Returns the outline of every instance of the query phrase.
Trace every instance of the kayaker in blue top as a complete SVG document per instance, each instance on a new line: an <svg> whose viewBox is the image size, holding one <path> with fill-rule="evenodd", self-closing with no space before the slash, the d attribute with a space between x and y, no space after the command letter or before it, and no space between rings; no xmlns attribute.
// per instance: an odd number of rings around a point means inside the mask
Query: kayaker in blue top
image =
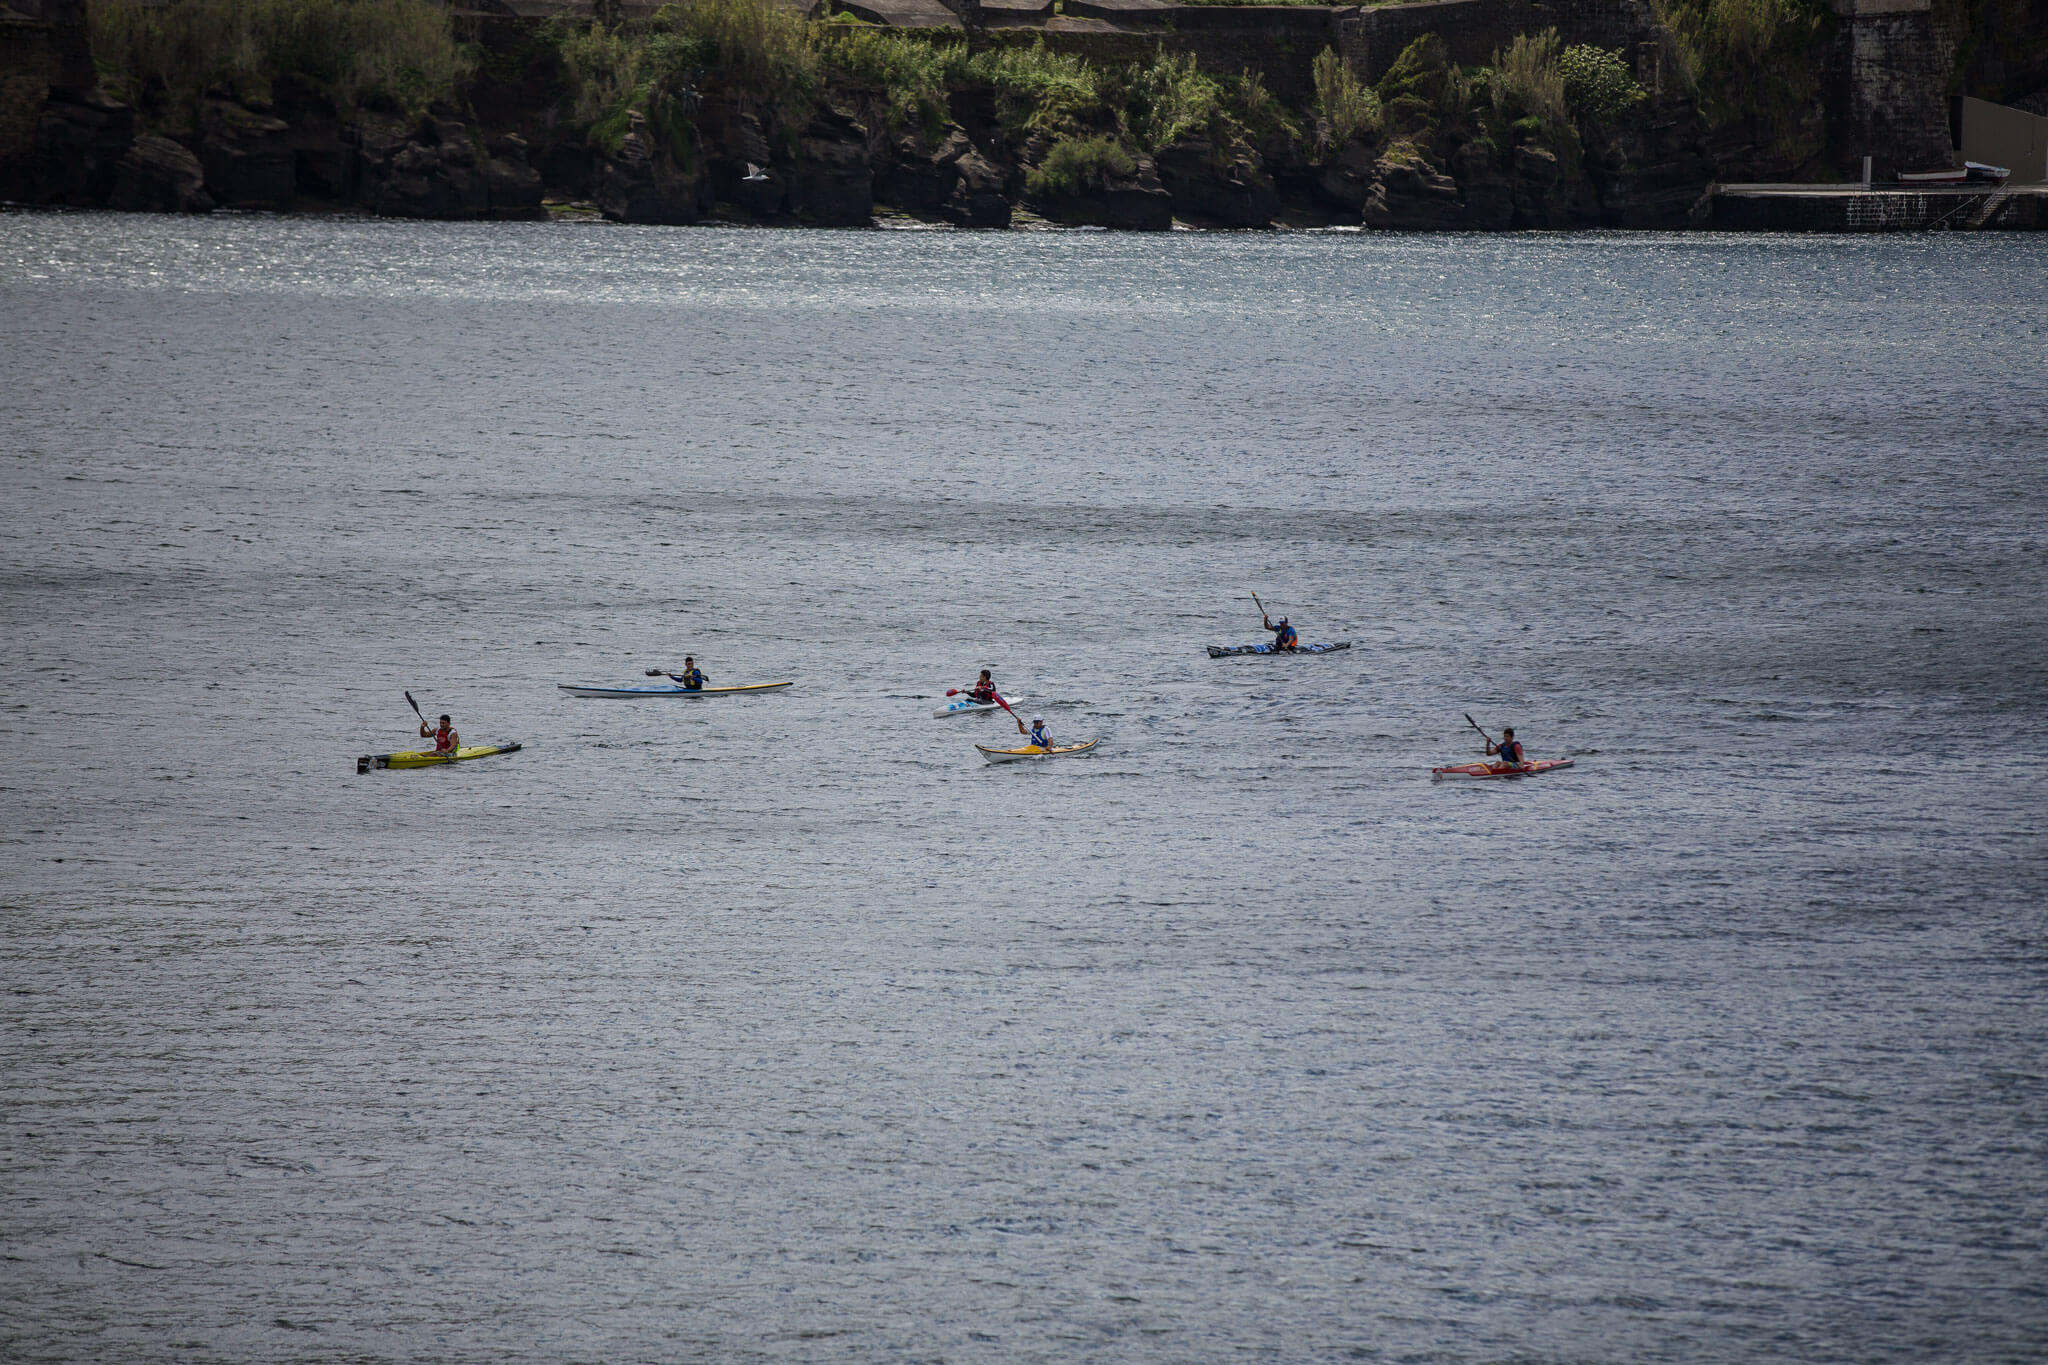
<svg viewBox="0 0 2048 1365"><path fill-rule="evenodd" d="M1052 749L1053 743L1046 728L1045 722L1042 717L1035 717L1029 735L1028 744L1047 750Z"/></svg>
<svg viewBox="0 0 2048 1365"><path fill-rule="evenodd" d="M1486 753L1490 756L1498 755L1504 766L1519 768L1527 766L1522 745L1515 737L1515 733L1512 727L1503 727L1501 740L1496 744L1489 740L1486 747Z"/></svg>
<svg viewBox="0 0 2048 1365"><path fill-rule="evenodd" d="M1261 615L1265 628L1274 632L1276 637L1273 644L1274 650L1292 650L1298 646L1298 635L1285 615L1276 627L1267 616Z"/></svg>
<svg viewBox="0 0 2048 1365"><path fill-rule="evenodd" d="M709 681L708 676L696 667L693 656L685 656L685 669L682 674L671 673L667 674L686 690L695 691L703 689Z"/></svg>

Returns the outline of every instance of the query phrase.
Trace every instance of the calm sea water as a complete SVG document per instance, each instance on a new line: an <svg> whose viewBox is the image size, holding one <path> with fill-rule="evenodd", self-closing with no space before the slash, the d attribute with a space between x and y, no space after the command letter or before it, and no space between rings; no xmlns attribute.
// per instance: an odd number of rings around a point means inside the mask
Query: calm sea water
<svg viewBox="0 0 2048 1365"><path fill-rule="evenodd" d="M856 234L14 214L0 218L0 916L0 1356L21 1360L2009 1361L2048 1357L2048 857L2038 779L2048 687L2048 239L2013 237ZM1089 757L991 768L1003 717L930 718L982 666ZM557 682L630 683L689 652L721 683L795 679L787 693L698 704L571 701ZM449 769L355 775L355 755L417 746L405 688L473 740L521 739L525 752ZM1431 784L1428 768L1477 756L1464 711L1578 767L1524 783ZM1347 654L1211 662L1202 646L1260 639L1250 592Z"/></svg>

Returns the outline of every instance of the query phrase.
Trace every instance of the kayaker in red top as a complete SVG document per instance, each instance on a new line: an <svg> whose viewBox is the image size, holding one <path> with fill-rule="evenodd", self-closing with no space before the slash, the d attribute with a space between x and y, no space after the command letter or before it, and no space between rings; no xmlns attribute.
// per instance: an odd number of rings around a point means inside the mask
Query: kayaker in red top
<svg viewBox="0 0 2048 1365"><path fill-rule="evenodd" d="M1497 771L1512 768L1518 769L1527 767L1522 744L1516 738L1513 727L1504 727L1498 744L1488 741L1485 752L1489 756L1499 756L1501 765L1488 765Z"/></svg>
<svg viewBox="0 0 2048 1365"><path fill-rule="evenodd" d="M970 688L963 690L971 701L981 704L993 703L997 694L990 670L982 669L978 679Z"/></svg>
<svg viewBox="0 0 2048 1365"><path fill-rule="evenodd" d="M1262 619L1265 628L1275 633L1273 648L1277 650L1294 650L1298 644L1298 635L1285 615L1276 627L1268 617L1262 614Z"/></svg>
<svg viewBox="0 0 2048 1365"><path fill-rule="evenodd" d="M423 718L420 727L420 737L431 738L436 742L434 752L438 754L452 754L460 748L459 734L453 729L451 716L444 714L439 717L438 729L430 729Z"/></svg>

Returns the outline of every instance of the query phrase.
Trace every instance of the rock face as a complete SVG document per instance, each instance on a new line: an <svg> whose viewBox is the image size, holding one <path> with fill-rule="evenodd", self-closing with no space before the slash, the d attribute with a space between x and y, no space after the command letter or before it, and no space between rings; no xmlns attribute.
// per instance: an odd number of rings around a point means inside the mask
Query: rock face
<svg viewBox="0 0 2048 1365"><path fill-rule="evenodd" d="M1597 196L1599 220L1604 226L1643 229L1662 229L1705 226L1711 200L1708 184L1717 176L1700 122L1688 101L1659 101L1630 126L1611 128L1594 122L1587 125L1586 173Z"/></svg>
<svg viewBox="0 0 2048 1365"><path fill-rule="evenodd" d="M490 143L490 155L483 168L490 218L501 220L545 220L548 216L544 204L541 174L529 164L525 139L509 134L495 139Z"/></svg>
<svg viewBox="0 0 2048 1365"><path fill-rule="evenodd" d="M95 90L81 92L52 89L39 120L35 138L35 164L25 176L32 202L78 207L95 207L105 204L112 189L116 167L135 137L133 110Z"/></svg>
<svg viewBox="0 0 2048 1365"><path fill-rule="evenodd" d="M1124 177L1105 170L1095 179L1072 192L1039 196L1033 204L1047 219L1071 225L1164 232L1172 226L1173 199L1163 186L1152 159L1139 157L1131 174Z"/></svg>
<svg viewBox="0 0 2048 1365"><path fill-rule="evenodd" d="M116 165L107 206L118 211L189 213L211 212L216 203L205 187L205 176L199 160L187 147L156 134L138 137Z"/></svg>
<svg viewBox="0 0 2048 1365"><path fill-rule="evenodd" d="M1001 229L1010 227L1013 211L1007 188L1008 175L975 149L962 154L956 165L959 177L942 210L942 216L959 226L980 229Z"/></svg>
<svg viewBox="0 0 2048 1365"><path fill-rule="evenodd" d="M1013 218L1008 172L983 154L958 124L947 124L934 141L920 131L887 137L870 153L876 201L913 215L971 228L1007 228Z"/></svg>
<svg viewBox="0 0 2048 1365"><path fill-rule="evenodd" d="M874 196L867 141L863 130L851 119L828 109L820 111L800 134L788 205L798 219L812 225L835 227L864 227L872 223Z"/></svg>
<svg viewBox="0 0 2048 1365"><path fill-rule="evenodd" d="M959 126L948 124L934 145L921 131L884 139L879 156L873 156L875 200L910 214L939 217L960 182L960 160L973 151L973 145Z"/></svg>
<svg viewBox="0 0 2048 1365"><path fill-rule="evenodd" d="M217 202L226 207L285 211L292 208L296 192L295 157L288 124L283 120L229 100L209 99L202 105L199 118L198 158L205 172L207 188Z"/></svg>
<svg viewBox="0 0 2048 1365"><path fill-rule="evenodd" d="M648 130L644 119L635 114L617 153L599 158L594 176L597 205L607 219L618 222L674 225L695 223L709 205L708 186L701 172L691 173L678 166L668 148L657 145Z"/></svg>
<svg viewBox="0 0 2048 1365"><path fill-rule="evenodd" d="M1227 158L1207 139L1190 138L1161 149L1156 161L1159 178L1171 199L1174 214L1204 225L1238 228L1268 227L1281 207L1272 181L1249 156L1238 154Z"/></svg>
<svg viewBox="0 0 2048 1365"><path fill-rule="evenodd" d="M1407 148L1404 155L1383 157L1374 167L1374 182L1363 207L1362 218L1367 227L1394 230L1452 230L1464 227L1464 206L1454 179Z"/></svg>
<svg viewBox="0 0 2048 1365"><path fill-rule="evenodd" d="M490 198L479 149L465 123L431 113L409 128L391 119L364 123L358 144L357 182L360 202L368 212L387 217L442 219L474 219L489 216Z"/></svg>

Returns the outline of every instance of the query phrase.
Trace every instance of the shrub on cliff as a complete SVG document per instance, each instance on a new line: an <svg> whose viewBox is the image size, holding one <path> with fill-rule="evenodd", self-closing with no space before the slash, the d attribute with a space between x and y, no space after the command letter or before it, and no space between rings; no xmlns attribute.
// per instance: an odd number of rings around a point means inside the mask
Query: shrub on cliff
<svg viewBox="0 0 2048 1365"><path fill-rule="evenodd" d="M1360 82L1348 63L1332 49L1326 47L1314 60L1312 71L1319 124L1318 141L1325 150L1340 147L1357 135L1378 133L1384 117L1378 94Z"/></svg>
<svg viewBox="0 0 2048 1365"><path fill-rule="evenodd" d="M1081 134L1103 111L1104 103L1095 68L1078 55L1047 50L1041 38L1028 48L1011 46L989 49L973 56L965 74L967 79L991 86L996 93L998 113L1006 127L1014 131L1040 131L1055 134Z"/></svg>
<svg viewBox="0 0 2048 1365"><path fill-rule="evenodd" d="M1110 176L1127 177L1136 171L1136 162L1129 152L1109 136L1096 136L1085 138L1062 138L1054 143L1038 167L1026 174L1026 191L1034 197L1073 194Z"/></svg>
<svg viewBox="0 0 2048 1365"><path fill-rule="evenodd" d="M968 58L964 45L948 36L926 37L923 31L907 32L835 23L826 27L818 49L826 66L860 84L878 89L883 98L885 119L895 131L915 124L934 137L949 118L947 91L965 76Z"/></svg>
<svg viewBox="0 0 2048 1365"><path fill-rule="evenodd" d="M1532 118L1544 129L1559 129L1571 126L1564 78L1559 66L1559 38L1554 27L1536 35L1518 35L1505 50L1496 50L1488 88L1492 109L1504 121L1510 124Z"/></svg>
<svg viewBox="0 0 2048 1365"><path fill-rule="evenodd" d="M289 78L324 93L345 109L369 103L415 113L435 101L452 100L474 66L472 55L455 41L449 11L431 0L173 0L157 6L123 0L87 0L88 33L102 86L156 118L183 125L190 122L200 98L212 89L229 90L240 98L267 100L278 83Z"/></svg>
<svg viewBox="0 0 2048 1365"><path fill-rule="evenodd" d="M1447 124L1454 126L1465 121L1469 113L1473 90L1471 79L1449 60L1448 50L1441 37L1431 32L1413 41L1386 71L1375 90L1383 111L1382 126L1390 136L1430 140Z"/></svg>
<svg viewBox="0 0 2048 1365"><path fill-rule="evenodd" d="M807 122L823 88L816 27L799 16L758 0L691 0L664 6L648 21L614 28L594 23L564 32L558 46L573 98L574 115L597 145L615 154L636 112L660 132L678 162L687 162L697 141L693 116L699 80L712 74L749 99L790 139Z"/></svg>
<svg viewBox="0 0 2048 1365"><path fill-rule="evenodd" d="M1647 98L1647 91L1638 83L1621 53L1583 44L1566 47L1559 56L1557 66L1563 85L1566 102L1575 113L1611 120Z"/></svg>
<svg viewBox="0 0 2048 1365"><path fill-rule="evenodd" d="M1224 143L1233 140L1239 129L1226 111L1227 97L1223 84L1200 70L1192 53L1175 54L1161 51L1150 65L1125 68L1122 73L1120 100L1125 109L1125 121L1134 143L1151 153L1191 135L1207 136Z"/></svg>
<svg viewBox="0 0 2048 1365"><path fill-rule="evenodd" d="M1651 0L1654 13L1676 39L1672 53L1679 78L1699 94L1703 114L1715 128L1751 119L1763 144L1782 162L1792 166L1819 153L1823 141L1819 78L1822 50L1831 36L1833 19L1825 0Z"/></svg>

